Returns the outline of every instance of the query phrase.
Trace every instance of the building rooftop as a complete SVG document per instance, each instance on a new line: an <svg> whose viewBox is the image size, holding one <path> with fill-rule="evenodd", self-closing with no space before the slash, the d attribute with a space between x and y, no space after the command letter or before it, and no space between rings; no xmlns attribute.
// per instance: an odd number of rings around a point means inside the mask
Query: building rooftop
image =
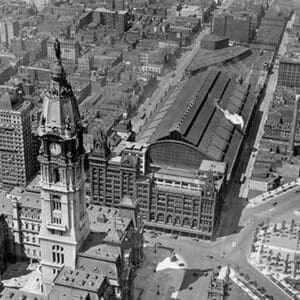
<svg viewBox="0 0 300 300"><path fill-rule="evenodd" d="M194 58L188 67L187 70L192 72L208 68L208 67L219 63L228 61L236 57L250 53L250 49L246 47L234 46L233 47L229 47L221 49L219 49L211 51L201 49L201 50Z"/></svg>
<svg viewBox="0 0 300 300"><path fill-rule="evenodd" d="M110 229L111 231L112 226L115 226L116 230L123 232L121 233L125 232L128 227L130 223L130 219L126 218L121 218L117 216L118 212L118 210L113 208L104 207L93 205L89 205L88 209L87 210L89 216L90 224L91 231L96 232L108 233Z"/></svg>
<svg viewBox="0 0 300 300"><path fill-rule="evenodd" d="M13 205L11 199L7 197L7 192L3 190L0 190L0 213L4 215L12 215L13 213Z"/></svg>
<svg viewBox="0 0 300 300"><path fill-rule="evenodd" d="M300 64L300 57L292 57L284 56L280 58L280 63L287 63L296 64Z"/></svg>
<svg viewBox="0 0 300 300"><path fill-rule="evenodd" d="M76 290L79 289L92 292L98 292L102 285L105 280L105 278L103 275L89 272L82 270L74 270L70 268L66 267L64 267L55 280L54 283L56 285L68 287L76 289ZM66 297L65 299L73 299L75 298L70 298Z"/></svg>
<svg viewBox="0 0 300 300"><path fill-rule="evenodd" d="M171 133L177 132L181 137L182 141L195 147L202 153L204 159L227 162L229 170L231 170L241 142L243 138L243 134L242 130L227 120L222 112L216 108L214 101L218 99L220 108L226 109L231 113L235 113L241 115L244 120L246 127L250 118L255 104L254 97L251 92L249 94L249 85L243 85L236 82L235 78L229 77L224 73L215 68L210 68L205 72L191 78L180 92L167 113L150 138L150 143L167 139L172 140Z"/></svg>
<svg viewBox="0 0 300 300"><path fill-rule="evenodd" d="M7 300L43 300L44 298L42 295L34 294L24 291L13 288L8 288L6 287L0 294L0 299Z"/></svg>
<svg viewBox="0 0 300 300"><path fill-rule="evenodd" d="M224 162L220 162L207 160L203 159L200 165L199 171L203 171L206 172L211 171L214 173L225 174L226 170L226 163Z"/></svg>

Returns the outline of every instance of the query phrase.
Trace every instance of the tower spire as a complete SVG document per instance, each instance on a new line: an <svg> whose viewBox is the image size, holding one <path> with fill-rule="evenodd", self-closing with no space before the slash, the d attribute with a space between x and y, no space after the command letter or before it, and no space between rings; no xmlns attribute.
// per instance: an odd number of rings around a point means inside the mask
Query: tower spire
<svg viewBox="0 0 300 300"><path fill-rule="evenodd" d="M75 137L77 130L81 125L78 105L70 84L67 79L66 73L62 64L60 41L56 38L54 42L54 47L56 59L52 67L50 88L46 89L44 98L42 118L44 118L44 124L43 129L41 125L40 135L42 135L50 132L64 137L71 138Z"/></svg>

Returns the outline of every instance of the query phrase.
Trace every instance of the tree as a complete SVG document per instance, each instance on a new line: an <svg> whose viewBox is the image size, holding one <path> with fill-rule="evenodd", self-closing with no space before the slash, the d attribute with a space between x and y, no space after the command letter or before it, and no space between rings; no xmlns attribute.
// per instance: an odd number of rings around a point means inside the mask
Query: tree
<svg viewBox="0 0 300 300"><path fill-rule="evenodd" d="M245 275L245 280L248 281L250 280L250 278L248 274Z"/></svg>
<svg viewBox="0 0 300 300"><path fill-rule="evenodd" d="M264 246L262 245L260 250L260 254L263 254L264 252Z"/></svg>
<svg viewBox="0 0 300 300"><path fill-rule="evenodd" d="M280 261L280 257L281 255L279 251L276 257L276 263L277 267Z"/></svg>
<svg viewBox="0 0 300 300"><path fill-rule="evenodd" d="M289 261L289 252L286 256L285 262L288 263Z"/></svg>
<svg viewBox="0 0 300 300"><path fill-rule="evenodd" d="M275 221L273 228L273 232L276 233L277 231L277 223Z"/></svg>
<svg viewBox="0 0 300 300"><path fill-rule="evenodd" d="M281 224L281 229L283 229L283 231L286 227L286 222L284 219Z"/></svg>
<svg viewBox="0 0 300 300"><path fill-rule="evenodd" d="M291 221L290 229L290 233L293 233L294 229L295 222L293 218Z"/></svg>

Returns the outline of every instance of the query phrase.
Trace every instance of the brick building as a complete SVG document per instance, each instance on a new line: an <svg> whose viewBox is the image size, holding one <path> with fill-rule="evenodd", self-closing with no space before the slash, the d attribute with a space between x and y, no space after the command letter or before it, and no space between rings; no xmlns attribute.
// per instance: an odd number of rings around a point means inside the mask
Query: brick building
<svg viewBox="0 0 300 300"><path fill-rule="evenodd" d="M32 178L34 174L34 160L31 145L32 143L30 113L31 104L21 99L20 95L13 95L6 93L2 95L0 103L0 142L1 146L0 151L0 177L2 187L26 186Z"/></svg>
<svg viewBox="0 0 300 300"><path fill-rule="evenodd" d="M242 42L249 42L252 37L251 24L251 15L229 14L230 13L225 14L215 14L211 23L211 33L212 33L221 37L227 37L231 40Z"/></svg>
<svg viewBox="0 0 300 300"><path fill-rule="evenodd" d="M77 63L80 55L80 43L72 40L63 40L60 45L61 47L61 56L62 60L68 63ZM55 59L55 51L53 47L53 42L52 40L48 40L47 45L47 56L50 61L54 61Z"/></svg>
<svg viewBox="0 0 300 300"><path fill-rule="evenodd" d="M112 143L102 134L96 136L94 147L90 155L90 169L91 203L109 207L117 207L124 194L138 200L143 214L145 226L168 232L172 232L211 240L217 223L222 200L224 181L229 179L243 139L243 134L222 115L208 99L222 98L221 102L226 107L242 116L247 127L250 121L255 102L253 95L248 91L249 87L238 84L216 69L212 68L206 72L192 78L186 85L167 113L160 119L158 115L155 122L156 129L147 143L131 143L122 141L116 147L108 147Z"/></svg>
<svg viewBox="0 0 300 300"><path fill-rule="evenodd" d="M278 77L277 85L281 86L296 87L300 87L300 58L288 57L284 57L280 59Z"/></svg>

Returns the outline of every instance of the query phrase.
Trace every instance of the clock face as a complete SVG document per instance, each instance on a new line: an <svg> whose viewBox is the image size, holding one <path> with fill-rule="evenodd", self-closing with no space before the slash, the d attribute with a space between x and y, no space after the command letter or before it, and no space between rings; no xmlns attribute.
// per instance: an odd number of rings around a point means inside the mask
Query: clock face
<svg viewBox="0 0 300 300"><path fill-rule="evenodd" d="M61 145L60 145L56 143L52 143L50 146L50 150L51 154L56 156L60 154L61 152Z"/></svg>

